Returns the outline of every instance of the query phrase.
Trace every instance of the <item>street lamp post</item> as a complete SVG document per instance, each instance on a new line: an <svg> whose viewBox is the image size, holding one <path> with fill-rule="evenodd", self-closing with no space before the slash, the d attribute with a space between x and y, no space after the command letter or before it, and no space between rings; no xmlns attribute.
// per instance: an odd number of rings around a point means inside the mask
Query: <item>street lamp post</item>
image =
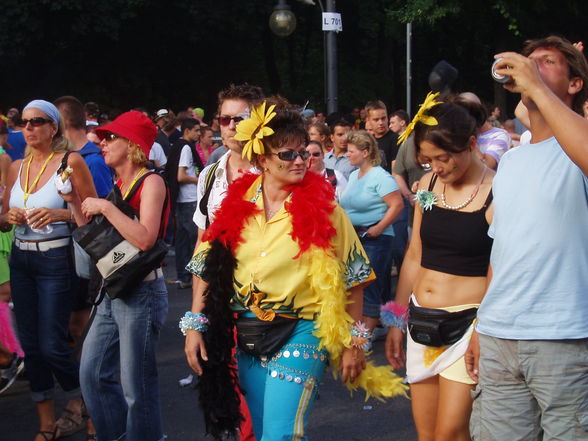
<svg viewBox="0 0 588 441"><path fill-rule="evenodd" d="M326 97L327 115L337 112L338 108L338 94L337 57L337 50L336 31L325 31L325 58L326 80ZM335 0L326 0L326 12L336 12L335 4Z"/></svg>
<svg viewBox="0 0 588 441"><path fill-rule="evenodd" d="M338 101L337 52L336 37L337 29L325 29L326 22L325 13L336 13L335 0L326 0L326 9L323 5L322 0L317 0L323 15L321 19L324 32L324 46L325 98L327 110L327 115L338 111ZM274 8L269 20L269 26L273 33L281 37L287 37L295 30L296 24L296 18L286 0L278 0L277 4ZM315 5L314 0L297 0L303 3L311 5ZM339 27L341 25L339 16Z"/></svg>
<svg viewBox="0 0 588 441"><path fill-rule="evenodd" d="M412 93L411 87L412 79L412 26L412 22L408 22L406 25L406 110L410 116L412 113L412 99L411 101Z"/></svg>

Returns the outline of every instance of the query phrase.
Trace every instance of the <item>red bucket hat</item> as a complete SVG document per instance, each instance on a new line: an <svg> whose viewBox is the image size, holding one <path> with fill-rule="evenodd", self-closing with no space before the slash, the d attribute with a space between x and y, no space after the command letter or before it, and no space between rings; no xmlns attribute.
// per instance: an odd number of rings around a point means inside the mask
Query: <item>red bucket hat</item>
<svg viewBox="0 0 588 441"><path fill-rule="evenodd" d="M157 127L150 119L141 112L133 110L123 113L112 122L96 129L97 136L102 140L108 133L112 133L130 140L138 145L148 158L152 146L157 136Z"/></svg>

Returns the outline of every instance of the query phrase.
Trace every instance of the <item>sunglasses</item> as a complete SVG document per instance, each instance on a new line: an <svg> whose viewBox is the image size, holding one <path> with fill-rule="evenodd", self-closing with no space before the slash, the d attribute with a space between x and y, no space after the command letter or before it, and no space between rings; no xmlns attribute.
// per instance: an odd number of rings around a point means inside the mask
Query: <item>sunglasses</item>
<svg viewBox="0 0 588 441"><path fill-rule="evenodd" d="M314 152L310 154L314 157L319 157L321 156L321 152Z"/></svg>
<svg viewBox="0 0 588 441"><path fill-rule="evenodd" d="M300 156L302 160L306 160L310 157L311 153L305 150L301 150L300 152L289 150L285 151L274 153L273 154L278 156L279 159L283 161L294 161Z"/></svg>
<svg viewBox="0 0 588 441"><path fill-rule="evenodd" d="M110 132L106 134L103 139L107 142L111 142L121 138L120 136Z"/></svg>
<svg viewBox="0 0 588 441"><path fill-rule="evenodd" d="M233 117L225 116L219 116L218 119L220 125L223 126L228 126L232 120L236 126L239 122L240 122L245 119L249 119L250 115L246 113L242 114L240 114Z"/></svg>
<svg viewBox="0 0 588 441"><path fill-rule="evenodd" d="M29 122L33 127L38 127L48 123L53 123L53 121L52 120L40 117L33 117L35 118L27 119L21 119L22 126L26 126Z"/></svg>

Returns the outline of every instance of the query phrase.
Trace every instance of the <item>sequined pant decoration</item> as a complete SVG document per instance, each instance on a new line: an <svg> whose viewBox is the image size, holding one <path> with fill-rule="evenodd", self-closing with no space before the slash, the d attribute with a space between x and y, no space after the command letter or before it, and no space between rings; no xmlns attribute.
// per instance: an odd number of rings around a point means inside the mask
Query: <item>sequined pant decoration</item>
<svg viewBox="0 0 588 441"><path fill-rule="evenodd" d="M251 415L257 441L307 440L305 430L310 409L328 361L327 351L318 350L319 341L313 334L314 322L306 320L300 320L286 344L273 356L261 359L239 351L237 353L240 383L245 392L245 396Z"/></svg>

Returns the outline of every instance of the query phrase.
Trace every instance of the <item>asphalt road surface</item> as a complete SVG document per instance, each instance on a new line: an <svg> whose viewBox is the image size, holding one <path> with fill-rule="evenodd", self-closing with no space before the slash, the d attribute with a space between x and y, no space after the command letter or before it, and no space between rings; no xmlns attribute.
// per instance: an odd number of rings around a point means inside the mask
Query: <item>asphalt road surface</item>
<svg viewBox="0 0 588 441"><path fill-rule="evenodd" d="M416 434L410 410L410 402L405 398L396 398L383 403L373 399L366 402L362 393L352 395L327 372L311 413L307 438L312 441L416 441ZM190 307L191 293L189 289L180 290L168 283L169 297L169 311L166 324L163 328L158 353L162 408L166 435L170 441L206 441L212 439L205 436L203 419L197 403L196 391L190 387L180 387L177 381L191 373L183 354L183 338L177 324L180 317ZM38 427L38 422L26 381L21 378L0 397L0 441L31 441ZM373 358L380 364L384 363L383 342L378 340L375 345ZM166 280L174 277L173 258L167 257ZM62 439L69 441L85 441L84 431ZM58 415L65 401L59 391L56 401Z"/></svg>

